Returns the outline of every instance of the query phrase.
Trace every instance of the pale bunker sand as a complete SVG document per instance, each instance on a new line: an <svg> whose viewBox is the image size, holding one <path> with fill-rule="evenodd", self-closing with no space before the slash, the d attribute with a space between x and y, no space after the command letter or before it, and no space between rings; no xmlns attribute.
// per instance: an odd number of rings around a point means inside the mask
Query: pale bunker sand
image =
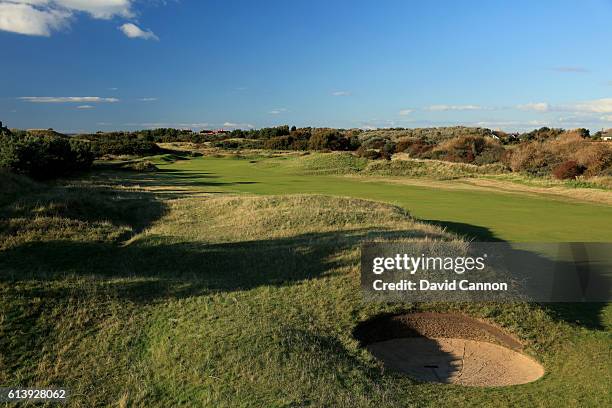
<svg viewBox="0 0 612 408"><path fill-rule="evenodd" d="M383 361L386 367L404 373L417 380L471 386L504 386L528 383L539 379L544 373L542 366L530 358L520 353L499 345L481 341L450 338L436 338L415 337L394 339L372 344L366 347L374 356Z"/></svg>
<svg viewBox="0 0 612 408"><path fill-rule="evenodd" d="M521 344L514 338L496 327L485 322L461 315L430 313L416 313L408 315L378 317L361 325L356 329L355 334L372 354L382 362L386 368L405 374L416 380L468 386L482 386L486 387L515 385L533 382L544 375L544 369L538 362L520 352Z"/></svg>

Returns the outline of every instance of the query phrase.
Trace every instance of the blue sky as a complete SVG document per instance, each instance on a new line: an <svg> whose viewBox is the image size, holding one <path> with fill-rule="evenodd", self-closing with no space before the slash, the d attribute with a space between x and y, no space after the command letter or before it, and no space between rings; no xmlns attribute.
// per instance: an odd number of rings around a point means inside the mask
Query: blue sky
<svg viewBox="0 0 612 408"><path fill-rule="evenodd" d="M191 0L0 0L0 120L15 128L53 128L70 132L158 127L224 128L278 125L353 127L419 127L457 124L516 130L545 126L612 128L612 4L611 0L557 1L440 1L250 0Z"/></svg>

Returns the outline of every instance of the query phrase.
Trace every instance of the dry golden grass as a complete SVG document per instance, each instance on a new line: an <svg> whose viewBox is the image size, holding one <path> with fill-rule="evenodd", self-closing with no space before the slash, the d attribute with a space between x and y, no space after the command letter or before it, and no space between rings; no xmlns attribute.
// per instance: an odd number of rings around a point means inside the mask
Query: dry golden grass
<svg viewBox="0 0 612 408"><path fill-rule="evenodd" d="M367 175L391 176L421 177L430 179L449 180L460 178L491 174L500 174L505 172L504 166L500 164L495 164L479 166L465 163L457 163L437 160L405 159L406 155L400 155L393 159L395 160L387 161L382 160L370 162L360 174Z"/></svg>
<svg viewBox="0 0 612 408"><path fill-rule="evenodd" d="M405 237L417 236L450 239L455 236L443 232L440 227L416 221L410 218L407 212L399 207L373 201L348 198L314 195L263 196L247 196L242 195L201 198L187 198L168 201L171 213L161 221L156 223L136 239L146 238L148 236L163 236L181 240L204 240L208 242L247 241L251 240L284 238L293 236L338 231L347 231L371 229L395 231L405 231Z"/></svg>
<svg viewBox="0 0 612 408"><path fill-rule="evenodd" d="M584 139L576 133L569 131L556 138L522 144L513 149L509 164L513 171L530 171L535 172L537 168L545 171L564 161L575 161L586 169L585 176L590 177L604 174L612 165L612 144Z"/></svg>

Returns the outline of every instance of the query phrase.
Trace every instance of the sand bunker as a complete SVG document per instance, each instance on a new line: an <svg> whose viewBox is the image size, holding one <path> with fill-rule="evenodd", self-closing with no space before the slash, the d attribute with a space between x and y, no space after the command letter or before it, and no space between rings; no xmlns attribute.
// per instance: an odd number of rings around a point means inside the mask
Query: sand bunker
<svg viewBox="0 0 612 408"><path fill-rule="evenodd" d="M471 386L504 386L528 383L536 380L544 374L544 368L534 360L520 352L521 344L513 337L496 327L485 322L461 315L430 313L417 313L408 315L379 317L364 323L355 330L355 334L373 355L382 361L386 368L405 374L417 380Z"/></svg>

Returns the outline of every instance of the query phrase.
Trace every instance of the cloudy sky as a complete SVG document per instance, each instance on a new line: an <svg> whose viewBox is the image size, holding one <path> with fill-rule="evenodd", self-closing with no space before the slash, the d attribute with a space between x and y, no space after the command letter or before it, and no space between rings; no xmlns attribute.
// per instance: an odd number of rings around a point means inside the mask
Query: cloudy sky
<svg viewBox="0 0 612 408"><path fill-rule="evenodd" d="M541 126L612 128L612 4L611 0L559 1L471 1L249 0L0 0L0 119L11 127L28 128L50 127L65 131L84 131L143 128L164 126L202 128L260 127L280 124L345 127L415 127L463 124L518 131Z"/></svg>

